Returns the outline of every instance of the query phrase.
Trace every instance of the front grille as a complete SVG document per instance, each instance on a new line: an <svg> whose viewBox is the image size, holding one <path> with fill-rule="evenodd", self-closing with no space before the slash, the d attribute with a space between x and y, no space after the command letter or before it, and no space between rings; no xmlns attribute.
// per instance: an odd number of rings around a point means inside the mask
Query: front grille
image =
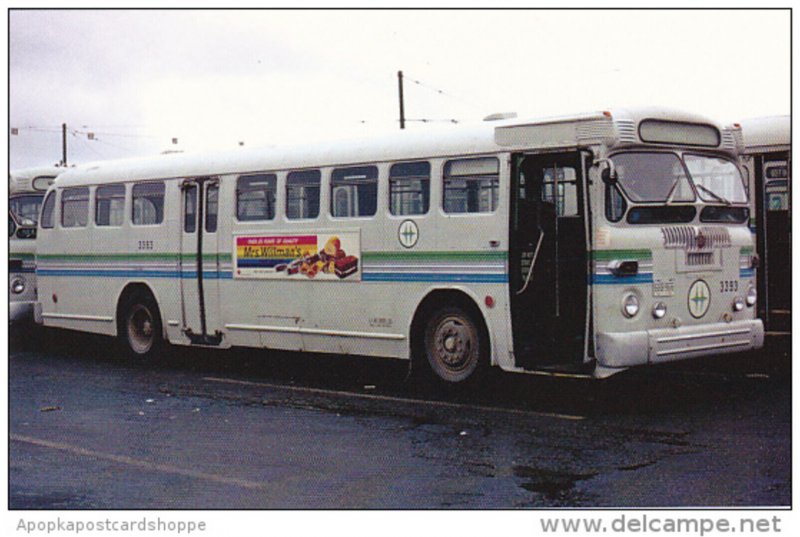
<svg viewBox="0 0 800 537"><path fill-rule="evenodd" d="M688 252L687 255L687 265L693 266L706 265L713 265L715 260L714 252Z"/></svg>
<svg viewBox="0 0 800 537"><path fill-rule="evenodd" d="M692 226L666 226L661 228L665 248L679 248L687 250L707 250L722 247L729 247L731 243L729 231L725 228L704 227Z"/></svg>

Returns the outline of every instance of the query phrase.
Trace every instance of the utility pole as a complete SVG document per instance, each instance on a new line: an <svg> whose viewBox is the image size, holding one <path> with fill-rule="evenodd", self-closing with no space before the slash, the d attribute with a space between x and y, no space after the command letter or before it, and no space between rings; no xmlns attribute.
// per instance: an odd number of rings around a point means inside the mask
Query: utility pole
<svg viewBox="0 0 800 537"><path fill-rule="evenodd" d="M400 121L400 130L405 128L404 100L403 93L403 71L398 71L398 77L399 99Z"/></svg>
<svg viewBox="0 0 800 537"><path fill-rule="evenodd" d="M66 123L62 123L62 165L67 168L67 127Z"/></svg>

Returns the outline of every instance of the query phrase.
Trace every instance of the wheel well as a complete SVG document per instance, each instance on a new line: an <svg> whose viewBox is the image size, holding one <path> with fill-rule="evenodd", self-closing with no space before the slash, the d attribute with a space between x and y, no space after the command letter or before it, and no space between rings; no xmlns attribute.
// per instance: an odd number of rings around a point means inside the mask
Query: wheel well
<svg viewBox="0 0 800 537"><path fill-rule="evenodd" d="M454 305L462 308L470 314L477 321L485 347L485 351L491 363L491 347L490 336L484 316L477 304L471 297L462 291L454 290L435 290L426 295L417 308L410 327L410 343L411 359L415 360L423 356L421 352L422 336L425 321L436 308L446 305Z"/></svg>
<svg viewBox="0 0 800 537"><path fill-rule="evenodd" d="M139 294L149 295L150 297L156 305L157 313L160 318L160 309L153 293L149 286L144 283L136 282L138 283L129 283L122 291L117 301L116 314L116 320L117 336L121 335L123 332L122 326L124 315L123 309L132 296ZM162 324L162 331L163 329L163 322Z"/></svg>

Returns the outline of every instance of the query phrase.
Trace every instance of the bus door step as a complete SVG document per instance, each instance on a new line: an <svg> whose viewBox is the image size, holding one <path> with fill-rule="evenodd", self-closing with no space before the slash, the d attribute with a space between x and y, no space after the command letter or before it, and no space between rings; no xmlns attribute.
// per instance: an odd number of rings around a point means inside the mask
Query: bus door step
<svg viewBox="0 0 800 537"><path fill-rule="evenodd" d="M591 374L595 368L595 363L593 360L588 362L573 362L573 361L557 363L530 363L532 362L518 364L525 370L533 372L584 375Z"/></svg>
<svg viewBox="0 0 800 537"><path fill-rule="evenodd" d="M220 346L223 337L222 333L218 331L213 335L207 334L198 334L194 333L190 330L186 330L185 332L190 341L193 345L216 346Z"/></svg>

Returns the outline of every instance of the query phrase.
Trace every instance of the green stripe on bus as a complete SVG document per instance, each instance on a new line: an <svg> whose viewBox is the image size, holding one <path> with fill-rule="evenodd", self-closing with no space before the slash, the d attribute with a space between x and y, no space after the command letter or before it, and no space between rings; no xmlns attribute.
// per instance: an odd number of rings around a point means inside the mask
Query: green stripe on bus
<svg viewBox="0 0 800 537"><path fill-rule="evenodd" d="M652 259L652 251L648 249L616 249L612 250L593 250L593 259L596 261L609 261L615 259L627 259L650 260Z"/></svg>
<svg viewBox="0 0 800 537"><path fill-rule="evenodd" d="M748 246L744 247L740 247L740 255L748 255L752 254L754 250L752 246Z"/></svg>
<svg viewBox="0 0 800 537"><path fill-rule="evenodd" d="M165 253L138 253L134 254L39 254L39 259L45 260L68 261L100 262L107 261L177 261L181 258L185 260L193 260L197 256L193 253L189 254ZM221 253L216 255L223 261L229 261L233 258L230 253ZM205 256L210 257L210 253Z"/></svg>
<svg viewBox="0 0 800 537"><path fill-rule="evenodd" d="M31 260L31 261L35 259L35 254L29 253L16 252L12 254L8 254L10 259L25 260Z"/></svg>
<svg viewBox="0 0 800 537"><path fill-rule="evenodd" d="M398 252L362 252L362 257L365 262L394 261L410 261L471 261L475 262L482 261L503 261L507 259L507 252L503 251L426 251Z"/></svg>

